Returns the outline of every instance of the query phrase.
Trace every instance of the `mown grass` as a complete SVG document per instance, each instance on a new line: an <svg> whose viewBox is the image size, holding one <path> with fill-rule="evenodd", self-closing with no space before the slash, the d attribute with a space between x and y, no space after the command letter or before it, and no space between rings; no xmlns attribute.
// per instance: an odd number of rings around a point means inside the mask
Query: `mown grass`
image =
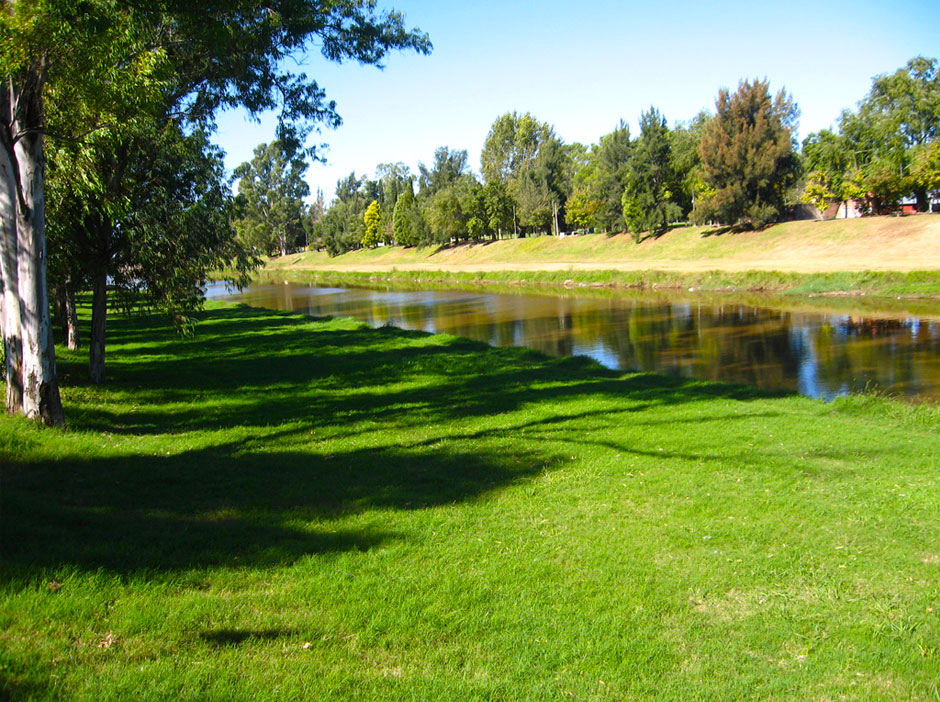
<svg viewBox="0 0 940 702"><path fill-rule="evenodd" d="M359 285L375 277L396 284L496 285L521 284L532 286L608 286L625 288L701 290L715 292L759 291L798 296L832 294L929 298L940 297L940 215L919 215L907 217L875 217L850 220L786 222L758 232L733 232L707 227L681 227L636 245L628 234L612 236L601 234L560 238L547 236L444 247L363 249L332 258L324 252L311 252L270 259L264 272L271 277L294 280L312 276Z"/></svg>
<svg viewBox="0 0 940 702"><path fill-rule="evenodd" d="M867 396L829 404L739 387L604 370L583 359L548 359L520 349L492 349L463 340L243 308L213 307L205 314L195 339L179 339L156 318L118 319L110 326L109 381L103 388L85 384L83 355L60 351L69 430L49 432L20 419L0 418L3 561L0 582L0 696L13 699L372 700L377 699L936 700L940 675L940 419L936 410Z"/></svg>

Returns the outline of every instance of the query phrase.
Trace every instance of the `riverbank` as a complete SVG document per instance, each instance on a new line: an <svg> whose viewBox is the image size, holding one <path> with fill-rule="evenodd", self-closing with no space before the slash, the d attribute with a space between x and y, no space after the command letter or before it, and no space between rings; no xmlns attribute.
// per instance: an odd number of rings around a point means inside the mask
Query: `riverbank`
<svg viewBox="0 0 940 702"><path fill-rule="evenodd" d="M935 539L940 504L940 413L873 397L849 397L829 404L735 386L606 371L582 359L549 359L522 349L489 348L466 340L244 308L213 307L201 318L195 339L180 339L157 318L116 318L109 326L109 382L101 388L85 383L85 355L60 349L68 432L48 431L16 418L0 417L4 539L0 597L0 697L43 699L558 699L805 699L904 700L929 698L940 676L940 558Z"/></svg>
<svg viewBox="0 0 940 702"><path fill-rule="evenodd" d="M588 235L559 238L541 237L426 249L389 247L357 251L331 258L324 252L308 252L269 260L263 272L272 278L345 281L355 285L376 280L406 285L447 284L505 285L514 284L557 287L606 286L621 288L705 290L715 292L758 291L797 295L841 295L932 298L940 296L940 214L903 217L881 217L823 222L792 222L773 226L764 231L735 233L700 227L678 229L636 245L628 235Z"/></svg>

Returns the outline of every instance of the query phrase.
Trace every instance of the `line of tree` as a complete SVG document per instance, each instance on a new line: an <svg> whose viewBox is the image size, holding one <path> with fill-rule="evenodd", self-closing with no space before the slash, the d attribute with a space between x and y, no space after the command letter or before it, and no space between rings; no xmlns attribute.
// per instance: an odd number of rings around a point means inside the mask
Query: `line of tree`
<svg viewBox="0 0 940 702"><path fill-rule="evenodd" d="M0 322L7 410L59 426L64 420L56 372L49 289L56 290L66 323L74 326L74 292L90 288L94 291L90 363L92 380L103 381L108 290L120 292L121 306L163 308L180 321L201 304L201 286L209 270L224 264L245 272L255 249L237 235L235 223L244 220L252 203L233 200L219 152L208 141L219 109L240 106L256 115L268 109L279 110L278 141L298 151L315 124L339 125L339 115L315 80L298 70L302 53L316 45L327 60L380 64L389 50L410 49L426 54L431 47L427 35L406 27L401 13L379 10L372 0L321 3L310 0L156 0L144 3L127 0L53 0L0 2L0 204Z"/></svg>
<svg viewBox="0 0 940 702"><path fill-rule="evenodd" d="M919 210L928 209L928 194L940 188L940 85L936 59L915 58L894 74L878 76L856 112L845 111L839 119L839 132L824 130L797 144L798 107L785 89L773 94L767 80L741 81L735 91L721 89L712 112L702 111L689 121L669 127L666 118L653 106L641 114L635 138L623 121L594 145L566 144L550 125L527 113L509 112L494 120L481 151L481 176L470 171L467 152L440 146L430 167L420 163L416 175L403 163L379 165L374 179L351 174L337 183L335 199L327 209L322 201L304 218L306 243L335 255L358 247L394 243L405 246L444 245L457 242L575 231L632 232L637 242L679 223L728 225L741 229L759 229L786 216L788 205L807 202L824 209L841 200L858 199L860 208L876 214L893 209L909 193L915 196Z"/></svg>

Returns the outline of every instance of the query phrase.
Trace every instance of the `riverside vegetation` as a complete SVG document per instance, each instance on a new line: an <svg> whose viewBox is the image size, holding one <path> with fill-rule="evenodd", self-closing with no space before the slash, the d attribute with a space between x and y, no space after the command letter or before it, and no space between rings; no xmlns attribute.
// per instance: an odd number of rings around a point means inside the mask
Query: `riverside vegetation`
<svg viewBox="0 0 940 702"><path fill-rule="evenodd" d="M940 671L940 548L935 537L940 498L940 414L869 395L827 403L740 387L605 370L584 359L549 359L527 350L493 348L451 337L366 327L350 321L210 305L192 339L179 338L156 317L117 318L112 325L108 384L89 385L80 353L59 350L69 430L49 431L20 417L0 417L3 543L0 610L0 697L23 699L373 700L378 699L811 699L906 700L936 698Z"/></svg>

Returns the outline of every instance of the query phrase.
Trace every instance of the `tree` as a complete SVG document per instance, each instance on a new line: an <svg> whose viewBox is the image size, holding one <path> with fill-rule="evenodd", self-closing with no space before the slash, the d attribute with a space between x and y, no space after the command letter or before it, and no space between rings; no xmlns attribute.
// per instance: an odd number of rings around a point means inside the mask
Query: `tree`
<svg viewBox="0 0 940 702"><path fill-rule="evenodd" d="M468 155L467 150L453 150L443 145L435 150L433 166L429 169L423 163L419 163L419 191L421 196L426 197L432 196L441 190L456 183L460 178L469 172Z"/></svg>
<svg viewBox="0 0 940 702"><path fill-rule="evenodd" d="M622 226L622 195L626 185L627 169L632 150L629 128L622 119L616 129L600 138L599 142L591 147L586 160L576 171L572 179L571 196L567 203L566 217L571 224L579 228L595 228L605 231L619 231Z"/></svg>
<svg viewBox="0 0 940 702"><path fill-rule="evenodd" d="M166 311L178 324L186 325L191 313L202 305L202 287L210 270L234 266L244 273L252 266L250 258L237 244L230 220L232 197L220 150L209 143L207 135L200 129L186 135L175 121L137 120L129 125L96 132L83 143L63 142L51 148L47 178L50 216L49 243L52 275L68 286L80 279L92 285L92 325L89 348L89 365L91 381L99 384L105 380L106 321L109 285L121 295L124 309L142 306Z"/></svg>
<svg viewBox="0 0 940 702"><path fill-rule="evenodd" d="M767 80L741 81L733 96L726 88L721 90L717 99L715 117L707 122L699 150L704 178L715 193L696 202L694 213L698 221L714 220L749 228L761 228L779 216L783 209L787 190L795 182L799 165L793 143L798 109L783 89L772 99Z"/></svg>
<svg viewBox="0 0 940 702"><path fill-rule="evenodd" d="M254 149L254 156L251 162L243 163L235 169L235 175L239 180L239 196L244 200L235 225L243 242L255 251L266 255L277 249L282 256L303 239L305 208L302 198L309 194L309 187L303 177L307 167L306 161L298 151L296 143L282 140L276 140L268 144L261 144Z"/></svg>
<svg viewBox="0 0 940 702"><path fill-rule="evenodd" d="M322 189L318 187L315 200L308 209L307 217L304 221L305 229L307 233L307 245L315 250L319 250L323 245L323 240L321 228L321 223L327 210L324 195Z"/></svg>
<svg viewBox="0 0 940 702"><path fill-rule="evenodd" d="M488 183L500 183L504 185L517 205L517 220L519 224L532 230L544 229L559 230L558 214L563 207L566 197L565 182L568 178L567 162L569 155L549 124L540 122L528 113L522 115L514 112L504 114L495 120L485 141L481 156L484 179Z"/></svg>
<svg viewBox="0 0 940 702"><path fill-rule="evenodd" d="M260 7L254 0L205 0L199 3L177 0L133 5L100 0L46 0L42 2L4 2L0 14L0 75L5 80L0 96L0 215L5 219L0 246L0 274L3 278L3 330L8 410L40 418L46 424L62 424L63 418L55 371L55 355L48 309L44 198L44 140L47 133L81 134L103 122L119 123L122 117L149 112L156 94L161 109L170 106L195 123L210 124L219 107L245 105L254 115L265 109L281 108L281 136L300 140L315 122L339 123L334 106L312 78L291 71L291 58L317 40L326 59L339 61L349 57L364 63L379 63L389 49L410 48L426 54L431 48L426 35L405 29L402 16L394 12L378 13L370 0L325 4L296 0L275 0ZM58 105L57 114L70 116L58 124L47 119L49 103ZM82 119L92 114L94 123Z"/></svg>
<svg viewBox="0 0 940 702"><path fill-rule="evenodd" d="M381 203L373 199L363 215L364 229L361 241L362 245L367 248L375 248L382 239L381 231L382 213Z"/></svg>
<svg viewBox="0 0 940 702"><path fill-rule="evenodd" d="M465 174L450 185L438 191L427 201L427 220L434 243L445 244L470 238L469 222L475 216L480 219L477 207L477 194L480 187L473 175Z"/></svg>
<svg viewBox="0 0 940 702"><path fill-rule="evenodd" d="M513 221L513 212L514 202L505 185L498 182L486 183L480 191L482 202L483 222L485 229L492 233L495 238L499 238L503 231L507 231L511 228Z"/></svg>
<svg viewBox="0 0 940 702"><path fill-rule="evenodd" d="M402 247L414 246L419 243L419 227L415 219L420 215L413 193L410 181L396 201L393 214L393 233L395 243Z"/></svg>
<svg viewBox="0 0 940 702"><path fill-rule="evenodd" d="M681 217L683 211L674 198L674 193L679 190L678 178L672 167L671 143L665 118L652 106L649 111L642 113L640 121L640 137L634 142L632 157L629 162L625 189L623 195L623 214L628 230L634 233L634 240L640 242L640 232L662 232L669 223Z"/></svg>
<svg viewBox="0 0 940 702"><path fill-rule="evenodd" d="M825 212L830 206L848 199L853 191L849 180L851 151L845 138L827 129L809 135L802 144L803 169L806 174L806 182L804 188L803 200L812 204L821 212Z"/></svg>
<svg viewBox="0 0 940 702"><path fill-rule="evenodd" d="M711 115L703 110L687 123L678 123L670 133L671 149L671 167L680 180L680 189L675 194L675 199L682 209L683 216L688 216L699 197L708 197L713 191L705 184L698 150L702 140L706 124L711 119Z"/></svg>
<svg viewBox="0 0 940 702"><path fill-rule="evenodd" d="M915 194L919 211L926 211L928 204L928 184L920 180L912 170L917 154L940 136L940 72L937 60L916 56L894 74L875 76L870 92L861 102L857 113L844 112L841 123L842 132L853 146L853 155L861 172L861 180L873 195L873 206L877 210L911 191Z"/></svg>

